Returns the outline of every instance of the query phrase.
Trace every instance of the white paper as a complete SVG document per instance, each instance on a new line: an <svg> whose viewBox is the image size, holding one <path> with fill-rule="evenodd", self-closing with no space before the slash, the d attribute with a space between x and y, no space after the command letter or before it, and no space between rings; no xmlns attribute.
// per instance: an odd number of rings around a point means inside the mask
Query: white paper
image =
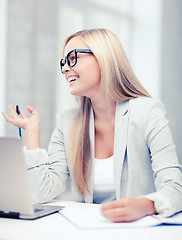
<svg viewBox="0 0 182 240"><path fill-rule="evenodd" d="M171 224L175 225L174 224L178 225L182 225L182 212L178 213L172 216L173 217L163 218L156 216L158 215L154 216L155 217L162 223L167 224Z"/></svg>
<svg viewBox="0 0 182 240"><path fill-rule="evenodd" d="M98 205L93 205L85 206L81 205L83 206L71 208L73 207L67 207L59 212L63 216L74 225L79 228L84 229L88 229L109 228L125 228L144 227L148 227L158 225L162 222L160 220L151 216L147 216L143 218L142 219L127 223L114 223L103 217L100 212L100 206Z"/></svg>

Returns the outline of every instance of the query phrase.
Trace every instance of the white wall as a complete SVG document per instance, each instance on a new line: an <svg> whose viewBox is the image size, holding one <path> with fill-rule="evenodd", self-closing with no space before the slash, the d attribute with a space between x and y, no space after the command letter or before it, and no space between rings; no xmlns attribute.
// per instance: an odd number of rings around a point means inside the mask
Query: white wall
<svg viewBox="0 0 182 240"><path fill-rule="evenodd" d="M6 52L7 48L6 43L7 25L7 0L0 0L0 112L2 112L5 108L5 86L6 80L5 82L6 76ZM0 135L4 135L4 120L2 116L0 116Z"/></svg>
<svg viewBox="0 0 182 240"><path fill-rule="evenodd" d="M134 0L132 8L133 22L131 44L131 63L134 69L137 76L141 82L153 97L160 98L160 84L161 78L160 80L161 54L161 49L160 51L161 43L161 1L159 0L145 1L147 0Z"/></svg>

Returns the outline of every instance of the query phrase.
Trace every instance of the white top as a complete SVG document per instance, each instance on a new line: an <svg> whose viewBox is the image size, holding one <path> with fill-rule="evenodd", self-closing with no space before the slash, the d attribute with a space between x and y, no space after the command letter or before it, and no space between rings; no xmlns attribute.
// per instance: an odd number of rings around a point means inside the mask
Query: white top
<svg viewBox="0 0 182 240"><path fill-rule="evenodd" d="M116 199L115 193L114 180L114 171L113 164L114 158L112 155L111 157L104 159L94 159L94 178L93 189L94 193L93 198L94 203L102 203L107 201L111 201L115 199Z"/></svg>

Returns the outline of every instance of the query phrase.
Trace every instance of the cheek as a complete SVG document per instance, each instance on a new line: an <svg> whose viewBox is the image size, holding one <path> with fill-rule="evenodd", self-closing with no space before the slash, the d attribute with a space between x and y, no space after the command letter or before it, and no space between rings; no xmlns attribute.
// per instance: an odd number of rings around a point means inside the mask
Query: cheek
<svg viewBox="0 0 182 240"><path fill-rule="evenodd" d="M90 65L89 70L91 71L89 71L91 75L95 80L95 81L100 82L101 78L101 73L100 68L97 62L95 63L94 61L94 63Z"/></svg>
<svg viewBox="0 0 182 240"><path fill-rule="evenodd" d="M101 79L101 74L100 69L101 68L97 67L94 72L95 78L97 81L98 82L100 83Z"/></svg>
<svg viewBox="0 0 182 240"><path fill-rule="evenodd" d="M100 83L101 77L101 73L100 68L97 61L94 59L95 60L90 59L92 60L86 62L82 62L82 64L80 64L76 65L73 69L81 78L86 79L87 83L91 81L92 82L97 83L95 82Z"/></svg>
<svg viewBox="0 0 182 240"><path fill-rule="evenodd" d="M96 71L94 70L96 69L90 68L90 70L85 72L85 77L87 84L92 85L99 85L101 80L100 73L101 72Z"/></svg>

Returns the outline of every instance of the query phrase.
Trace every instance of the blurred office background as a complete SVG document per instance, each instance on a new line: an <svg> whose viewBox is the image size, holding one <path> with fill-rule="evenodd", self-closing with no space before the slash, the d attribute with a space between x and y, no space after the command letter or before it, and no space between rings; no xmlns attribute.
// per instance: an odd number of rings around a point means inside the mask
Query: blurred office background
<svg viewBox="0 0 182 240"><path fill-rule="evenodd" d="M63 0L0 0L0 111L5 110L8 112L7 106L10 102L15 105L18 104L25 108L29 103L41 113L41 139L42 147L47 148L48 143L55 126L57 112L63 111L74 106L74 99L69 93L69 88L60 72L59 65L59 48L62 41L67 35L79 30L90 28L107 28L114 32L120 39L124 47L130 62L138 78L153 97L161 99L165 104L179 158L182 159L182 109L181 105L182 99L182 85L181 81L182 71L182 21L181 17L182 7L182 0L176 0ZM17 136L18 133L16 128L6 123L2 116L0 116L0 136Z"/></svg>

